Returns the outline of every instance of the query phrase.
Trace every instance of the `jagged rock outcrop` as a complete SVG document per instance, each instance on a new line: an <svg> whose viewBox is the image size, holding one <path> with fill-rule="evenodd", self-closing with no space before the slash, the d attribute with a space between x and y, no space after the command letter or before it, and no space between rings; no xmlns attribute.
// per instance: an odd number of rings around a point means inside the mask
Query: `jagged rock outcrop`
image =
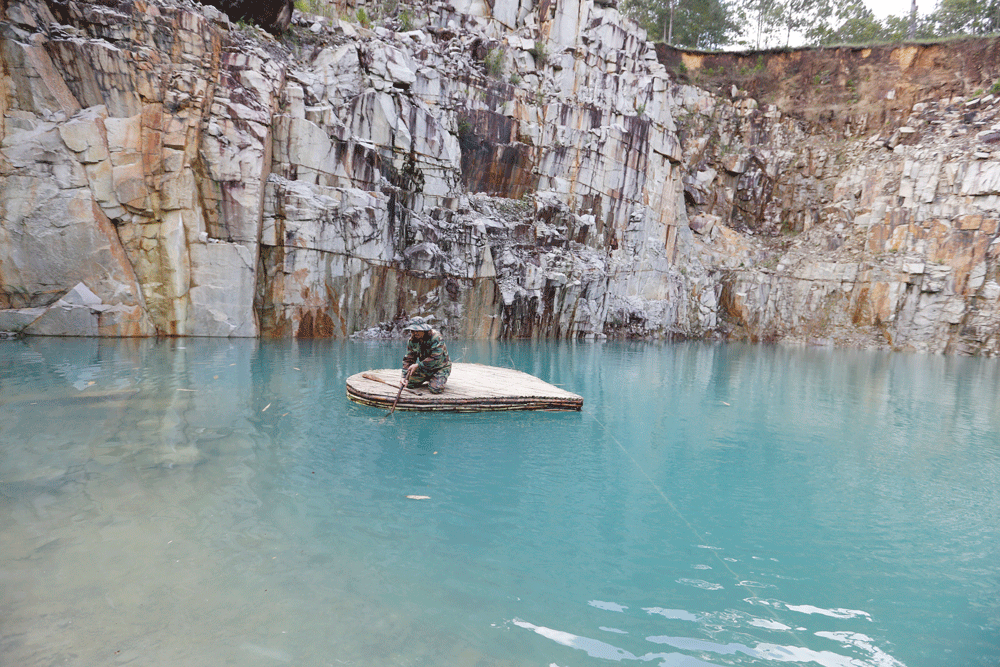
<svg viewBox="0 0 1000 667"><path fill-rule="evenodd" d="M214 6L226 13L231 20L251 22L276 35L282 34L289 28L294 10L294 0L208 0L205 4Z"/></svg>
<svg viewBox="0 0 1000 667"><path fill-rule="evenodd" d="M301 13L281 38L235 23L219 10L180 0L94 4L70 0L55 13L41 0L9 1L3 12L0 105L0 330L31 334L345 337L382 335L407 314L432 315L452 337L690 336L804 341L991 355L1000 350L1000 279L997 275L997 108L991 96L918 94L907 87L905 116L884 113L841 124L758 101L737 86L711 93L686 72L687 85L666 70L646 37L607 3L430 2L371 26ZM902 78L918 60L887 57ZM986 66L965 85L999 76Z"/></svg>
<svg viewBox="0 0 1000 667"><path fill-rule="evenodd" d="M706 150L685 162L704 164L685 187L692 207L706 213L692 217L704 228L723 223L771 240L760 244L764 252L755 263L729 269L722 278L721 309L732 335L759 340L795 338L815 342L974 354L995 354L998 342L998 191L995 182L1000 156L992 147L1000 137L1000 100L979 90L968 96L954 94L966 84L952 71L905 73L922 60L944 59L943 45L933 45L923 55L917 47L884 48L881 70L866 61L873 51L859 49L855 55L861 63L843 64L843 54L836 54L844 72L872 68L860 86L845 76L842 90L853 102L839 107L840 122L815 125L744 98L734 104L747 110L742 126L751 132L732 142L730 109L689 120L697 135L706 136ZM941 67L968 58L969 51L988 56L1000 47L995 39L952 44L953 54ZM1000 75L996 59L983 57L976 72L963 71L960 75L988 88ZM894 102L897 98L915 99L913 80L923 78L928 85L923 102ZM822 92L831 107L838 108L838 90ZM927 90L950 92L944 98L926 99ZM806 104L804 115L813 114L818 107ZM829 67L830 53L816 57Z"/></svg>

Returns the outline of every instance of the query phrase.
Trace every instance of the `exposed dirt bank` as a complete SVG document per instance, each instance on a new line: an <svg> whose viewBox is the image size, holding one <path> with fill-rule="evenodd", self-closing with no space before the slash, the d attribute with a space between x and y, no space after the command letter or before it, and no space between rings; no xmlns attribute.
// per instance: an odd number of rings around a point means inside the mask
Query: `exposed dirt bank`
<svg viewBox="0 0 1000 667"><path fill-rule="evenodd" d="M726 97L737 95L748 95L762 104L773 104L784 114L832 127L848 136L854 136L889 126L897 127L906 119L914 103L958 97L968 97L989 91L1000 79L1000 40L971 38L928 44L906 44L877 46L787 49L749 52L707 53L681 50L662 44L657 45L657 57L679 81L705 88Z"/></svg>

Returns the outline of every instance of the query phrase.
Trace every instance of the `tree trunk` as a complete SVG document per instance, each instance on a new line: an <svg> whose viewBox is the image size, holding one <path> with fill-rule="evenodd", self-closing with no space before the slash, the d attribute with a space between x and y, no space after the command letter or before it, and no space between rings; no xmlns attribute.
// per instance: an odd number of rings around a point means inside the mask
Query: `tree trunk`
<svg viewBox="0 0 1000 667"><path fill-rule="evenodd" d="M668 40L668 44L672 45L672 35L674 15L674 11L676 0L673 0L670 5L669 26Z"/></svg>
<svg viewBox="0 0 1000 667"><path fill-rule="evenodd" d="M914 40L916 35L917 2L916 0L911 0L911 7L909 23L908 36L909 40Z"/></svg>

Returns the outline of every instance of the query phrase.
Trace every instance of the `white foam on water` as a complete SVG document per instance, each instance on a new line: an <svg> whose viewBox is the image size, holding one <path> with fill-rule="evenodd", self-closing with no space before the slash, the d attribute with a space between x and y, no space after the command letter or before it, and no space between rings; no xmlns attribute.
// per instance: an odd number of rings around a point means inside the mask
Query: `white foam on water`
<svg viewBox="0 0 1000 667"><path fill-rule="evenodd" d="M864 611L839 608L831 609L826 609L809 605L785 605L786 609L806 614L817 614L842 619L862 617L871 621L871 617L869 613Z"/></svg>
<svg viewBox="0 0 1000 667"><path fill-rule="evenodd" d="M696 579L683 578L675 580L677 583L698 588L705 590L720 590L724 588L722 584Z"/></svg>
<svg viewBox="0 0 1000 667"><path fill-rule="evenodd" d="M656 607L642 608L649 614L653 614L663 616L670 619L689 621L697 621L699 617L687 611L678 609L668 609Z"/></svg>

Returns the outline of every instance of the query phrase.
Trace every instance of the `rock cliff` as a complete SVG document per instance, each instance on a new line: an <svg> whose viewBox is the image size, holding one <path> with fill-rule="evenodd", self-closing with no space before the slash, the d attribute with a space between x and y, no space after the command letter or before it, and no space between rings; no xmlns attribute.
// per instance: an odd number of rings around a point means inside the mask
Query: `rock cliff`
<svg viewBox="0 0 1000 667"><path fill-rule="evenodd" d="M991 355L1000 351L997 199L1000 194L1000 102L987 92L1000 76L996 42L709 56L656 48L612 6L590 0L439 1L409 6L373 23L342 4L321 16L295 12L290 29L277 37L187 0L0 1L0 113L0 330L40 335L345 337L390 335L407 315L429 315L452 337L533 337L674 336L769 340Z"/></svg>

